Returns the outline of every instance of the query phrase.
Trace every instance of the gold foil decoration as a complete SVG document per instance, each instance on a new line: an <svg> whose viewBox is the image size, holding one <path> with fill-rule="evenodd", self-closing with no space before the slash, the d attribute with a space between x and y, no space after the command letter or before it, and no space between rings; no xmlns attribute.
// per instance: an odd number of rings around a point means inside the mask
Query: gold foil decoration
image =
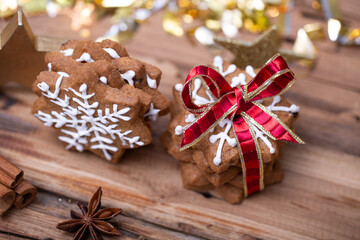
<svg viewBox="0 0 360 240"><path fill-rule="evenodd" d="M308 36L311 40L320 40L325 38L325 33L323 24L319 23L309 23L311 24L306 24L303 28L306 32Z"/></svg>
<svg viewBox="0 0 360 240"><path fill-rule="evenodd" d="M93 13L95 9L95 5L91 3L86 3L86 2L82 0L77 0L76 3L69 16L71 19L71 29L76 30L74 31L79 30L84 27L88 27L92 25L93 21Z"/></svg>
<svg viewBox="0 0 360 240"><path fill-rule="evenodd" d="M293 46L293 50L289 51L284 49L280 49L279 53L280 52L286 60L290 62L295 61L300 61L300 63L311 68L313 68L315 64L315 61L313 61L317 58L318 52L318 51L312 42L307 33L302 27L298 31L296 40Z"/></svg>
<svg viewBox="0 0 360 240"><path fill-rule="evenodd" d="M133 4L136 0L96 0L95 2L105 8L113 8L128 7Z"/></svg>
<svg viewBox="0 0 360 240"><path fill-rule="evenodd" d="M214 42L224 47L228 50L233 53L234 57L234 64L243 69L248 65L250 65L256 68L263 66L263 64L275 54L280 53L287 61L304 60L314 63L316 57L307 53L300 52L296 52L293 50L288 50L280 48L281 40L275 26L268 30L253 42L232 39L220 37L214 37Z"/></svg>
<svg viewBox="0 0 360 240"><path fill-rule="evenodd" d="M124 18L120 19L117 23L113 24L110 28L104 35L104 36L99 37L96 41L101 41L105 39L110 39L117 42L122 43L132 38L139 25L133 18L129 17L128 18Z"/></svg>
<svg viewBox="0 0 360 240"><path fill-rule="evenodd" d="M219 20L213 19L209 19L205 20L205 26L209 29L213 31L219 31L221 28L221 24Z"/></svg>
<svg viewBox="0 0 360 240"><path fill-rule="evenodd" d="M164 15L163 18L163 27L164 31L172 35L179 37L183 36L184 32L184 31L181 24L181 20L176 12L169 10L167 10Z"/></svg>
<svg viewBox="0 0 360 240"><path fill-rule="evenodd" d="M46 11L46 4L47 4L46 0L19 0L18 2L22 9L27 15L31 15L31 16L40 14L41 13Z"/></svg>
<svg viewBox="0 0 360 240"><path fill-rule="evenodd" d="M3 85L11 81L16 82L26 87L31 88L33 82L35 81L38 74L47 67L44 58L45 53L49 51L55 51L59 49L62 43L67 40L35 36L29 26L28 23L21 10L19 10L4 29L1 34L0 65L0 84Z"/></svg>
<svg viewBox="0 0 360 240"><path fill-rule="evenodd" d="M321 10L322 9L321 5L320 0L313 0L312 4L312 8L316 10Z"/></svg>
<svg viewBox="0 0 360 240"><path fill-rule="evenodd" d="M76 0L53 0L53 2L61 6L62 7L69 7L73 6Z"/></svg>

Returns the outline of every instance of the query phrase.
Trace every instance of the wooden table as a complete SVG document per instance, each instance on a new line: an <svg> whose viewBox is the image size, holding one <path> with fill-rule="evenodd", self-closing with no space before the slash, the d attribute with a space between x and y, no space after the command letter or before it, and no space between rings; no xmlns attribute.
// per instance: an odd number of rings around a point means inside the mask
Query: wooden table
<svg viewBox="0 0 360 240"><path fill-rule="evenodd" d="M104 193L103 205L122 208L126 213L113 221L124 235L123 239L241 239L360 239L360 48L350 47L339 47L327 40L315 42L319 50L319 61L314 71L309 71L295 64L291 67L297 76L298 81L286 95L290 101L301 106L301 115L296 124L297 133L308 143L304 145L286 144L282 159L285 175L283 182L272 186L261 193L248 198L240 205L231 205L215 197L207 198L200 194L182 188L178 162L166 153L160 142L160 137L169 121L168 117L161 118L154 126L154 140L152 144L135 151L128 151L120 164L112 165L90 154L66 151L56 138L55 131L44 126L29 113L35 97L33 93L17 87L5 87L0 98L0 154L24 170L26 179L38 187L39 193L34 203L22 210L12 209L0 219L0 239L71 239L71 235L55 229L57 223L69 218L69 209L76 209L76 200L87 201L98 186L102 185ZM171 86L195 64L210 63L211 57L205 47L191 44L186 38L178 38L166 35L161 28L162 12L141 26L134 39L126 45L130 54L158 65L165 72L160 89L170 100ZM78 38L78 33L68 31L69 21L64 15L51 20L46 15L28 18L35 34L59 37ZM307 23L322 21L322 17L310 8L311 1L297 1L292 26L297 29ZM350 25L360 27L360 7L357 0L339 1L345 19ZM110 25L109 19L104 19L92 28L92 39L103 34ZM7 23L3 19L0 23L1 30Z"/></svg>

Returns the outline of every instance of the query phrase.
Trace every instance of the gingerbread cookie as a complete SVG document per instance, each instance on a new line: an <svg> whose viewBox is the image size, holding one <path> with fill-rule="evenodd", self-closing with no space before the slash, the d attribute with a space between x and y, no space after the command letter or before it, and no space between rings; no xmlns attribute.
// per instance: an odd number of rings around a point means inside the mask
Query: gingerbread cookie
<svg viewBox="0 0 360 240"><path fill-rule="evenodd" d="M57 130L60 140L65 143L66 149L81 151L90 151L112 162L118 162L125 150L140 147L148 144L152 141L151 126L151 120L156 120L157 116L166 114L168 110L168 100L157 90L161 76L161 71L154 66L129 57L125 47L108 39L101 42L85 41L70 41L63 45L59 52L51 52L46 55L45 59L49 69L40 73L33 85L33 91L39 96L32 109L33 114L47 126L51 126Z"/></svg>
<svg viewBox="0 0 360 240"><path fill-rule="evenodd" d="M163 142L172 156L180 161L182 173L182 178L184 187L192 190L204 192L211 191L223 198L230 203L240 203L244 197L244 181L241 161L236 138L232 129L233 125L232 121L227 118L220 121L219 124L193 145L185 150L180 151L185 126L189 125L196 121L200 114L191 113L183 107L183 103L180 94L183 88L183 83L177 83L173 90L174 100L171 104L170 109L172 119L168 127L168 131L163 137ZM257 127L250 122L261 151L263 166L264 184L267 185L281 181L282 177L282 172L279 160L281 149L283 142L271 139L261 128ZM251 66L247 66L245 71L238 69L235 65L224 62L220 55L214 58L211 68L215 68L225 79L232 88L241 86L246 84L256 75L254 70ZM276 114L281 121L291 129L298 115L299 107L286 101L283 97L279 96L273 97L258 101L270 111ZM215 102L214 96L204 82L199 78L195 78L192 85L191 94L192 101L199 106L205 104L211 104Z"/></svg>

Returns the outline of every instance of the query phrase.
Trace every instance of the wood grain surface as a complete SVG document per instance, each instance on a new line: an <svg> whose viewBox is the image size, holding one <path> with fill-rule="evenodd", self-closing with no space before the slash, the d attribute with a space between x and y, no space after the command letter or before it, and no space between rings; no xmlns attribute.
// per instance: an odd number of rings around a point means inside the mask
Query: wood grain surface
<svg viewBox="0 0 360 240"><path fill-rule="evenodd" d="M265 191L250 197L240 205L231 205L213 196L182 189L179 163L167 154L159 139L169 121L169 117L163 117L154 124L154 142L148 146L127 152L121 163L114 165L90 154L66 151L57 138L54 130L45 126L30 114L30 108L36 97L33 93L17 86L10 85L2 89L0 97L0 154L24 170L26 179L39 188L39 193L34 203L22 210L12 209L0 218L0 239L71 239L71 235L55 229L56 224L68 218L70 209L76 210L76 201L88 201L99 185L103 187L103 206L122 208L125 214L113 220L126 239L341 239L360 239L360 49L355 47L339 47L327 40L315 42L319 50L319 61L313 72L295 64L291 66L298 80L285 96L292 102L301 106L300 117L295 126L298 134L306 141L306 145L286 144L281 161L285 175L282 183L268 187ZM191 44L186 38L178 38L166 35L161 28L162 13L158 13L149 22L142 25L133 40L126 44L130 55L154 64L162 69L163 75L160 89L170 100L172 87L194 64L205 64L211 62L211 56L205 47ZM35 34L57 37L79 38L79 33L68 31L69 21L64 15L51 20L46 15L27 18ZM297 1L293 17L293 29L297 29L305 24L322 21L322 16L310 9L311 0ZM360 7L357 0L349 0L340 2L345 21L360 27ZM109 19L103 19L91 29L93 39L105 32L110 25ZM288 47L296 35L295 30L284 45ZM7 21L1 20L0 29L4 28ZM256 37L243 34L244 39Z"/></svg>

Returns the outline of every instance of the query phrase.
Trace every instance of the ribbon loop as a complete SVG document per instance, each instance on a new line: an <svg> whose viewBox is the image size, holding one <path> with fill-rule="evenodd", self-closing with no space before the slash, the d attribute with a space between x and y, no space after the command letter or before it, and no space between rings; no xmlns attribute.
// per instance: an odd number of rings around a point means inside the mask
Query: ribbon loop
<svg viewBox="0 0 360 240"><path fill-rule="evenodd" d="M197 105L194 101L193 103L192 83L198 78L204 81L206 87L211 93L213 97L217 100L227 93L231 92L232 88L223 77L222 75L218 73L215 69L202 65L198 65L191 70L188 75L181 94L182 95L183 105L188 111L195 113L201 113L205 111L210 104Z"/></svg>
<svg viewBox="0 0 360 240"><path fill-rule="evenodd" d="M276 55L264 65L256 76L246 85L232 88L222 75L214 69L210 67L200 65L193 68L188 75L181 94L183 106L191 113L201 114L195 121L184 128L184 136L182 141L180 151L192 146L202 139L209 131L217 126L223 119L227 118L232 121L232 127L235 134L243 171L245 196L256 192L264 188L263 179L263 168L262 157L260 149L254 129L254 125L274 140L281 140L299 143L304 142L288 127L278 119L276 115L271 112L257 101L266 98L282 94L290 88L295 80L293 73L288 67L284 59L280 55ZM193 96L192 84L199 77L207 89L213 96L213 101L198 106L193 100ZM200 86L194 86L197 90Z"/></svg>
<svg viewBox="0 0 360 240"><path fill-rule="evenodd" d="M291 87L295 80L294 75L288 66L285 60L279 55L276 55L268 61L261 69L258 73L247 85L247 92L250 101L253 101L266 98L271 97L282 94L286 91Z"/></svg>

